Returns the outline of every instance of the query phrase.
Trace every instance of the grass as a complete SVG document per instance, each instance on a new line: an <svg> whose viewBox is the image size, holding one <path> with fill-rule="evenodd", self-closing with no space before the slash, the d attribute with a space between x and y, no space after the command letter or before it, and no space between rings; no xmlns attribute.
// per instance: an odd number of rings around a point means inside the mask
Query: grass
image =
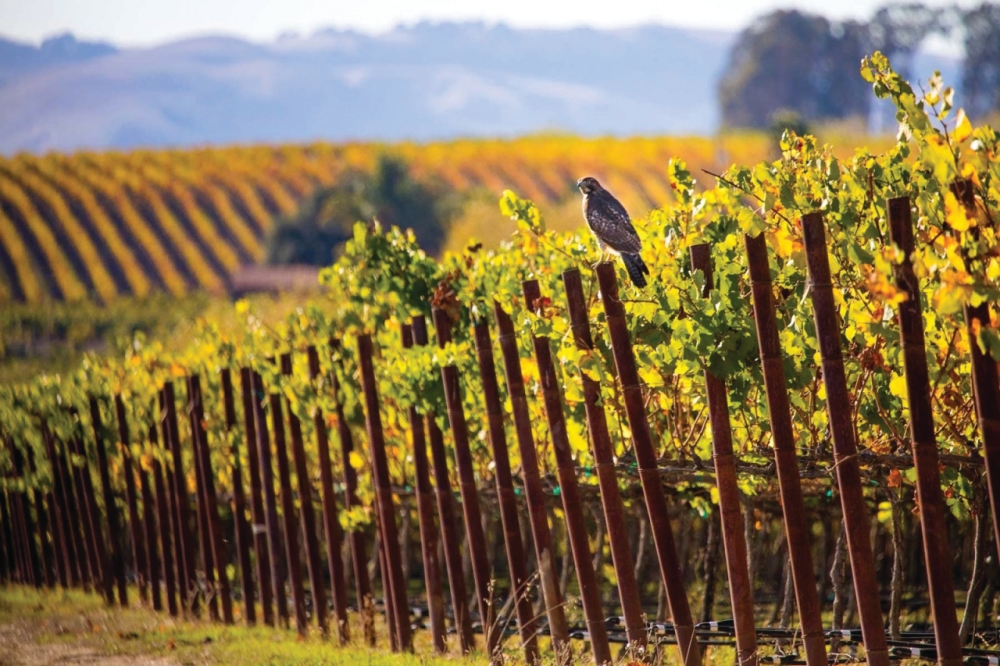
<svg viewBox="0 0 1000 666"><path fill-rule="evenodd" d="M225 626L202 620L174 620L164 613L157 613L145 608L107 609L98 595L75 590L38 591L27 587L16 586L0 589L0 664L71 662L103 664L265 664L277 666L287 664L333 664L347 666L456 666L485 662L483 658L432 657L429 634L419 631L415 656L389 653L384 635L379 636L379 648L339 647L334 640L324 640L315 630L305 639L299 639L293 631L265 627ZM132 590L131 600L136 603L136 591ZM384 623L377 621L380 630L384 631Z"/></svg>

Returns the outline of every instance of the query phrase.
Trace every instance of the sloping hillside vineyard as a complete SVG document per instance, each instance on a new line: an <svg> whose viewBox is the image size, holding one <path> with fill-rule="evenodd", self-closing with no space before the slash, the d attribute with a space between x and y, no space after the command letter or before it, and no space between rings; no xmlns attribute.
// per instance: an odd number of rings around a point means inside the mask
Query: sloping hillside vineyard
<svg viewBox="0 0 1000 666"><path fill-rule="evenodd" d="M508 190L499 207L518 227L512 241L495 251L472 248L432 260L403 231L358 225L340 260L320 274L333 300L324 307L304 306L277 327L264 324L243 301L246 331L233 338L206 322L186 352L167 355L157 343L137 339L123 358L91 358L74 374L0 388L6 514L23 516L6 543L6 575L42 585L73 584L70 548L93 551L91 577L113 601L112 580L131 570L146 593L177 595L186 614L207 603L210 617L233 621L231 585L242 589L242 617L275 620L323 628L329 586L340 640L365 640L371 616L345 614L381 594L394 650L412 649L411 628L425 623L444 647L444 606L456 625L451 647L533 658L543 648L565 663L567 646L601 663L610 660L609 641L627 643L634 658L650 643L664 643L664 656L698 664L700 650L745 664L773 654L792 663L827 664L827 649L850 661L862 642L869 664L900 657L983 663L996 656L980 616L993 623L1000 582L985 556L997 531L998 393L1000 254L995 230L1000 214L1000 136L988 125L974 129L937 77L918 98L878 53L862 65L865 78L900 108L901 140L889 150L840 160L813 138L785 134L779 160L729 168L714 186L700 190L682 159L664 163L672 203L638 222L651 272L649 288L636 291L612 264L592 265L598 250L588 234L549 232L540 206ZM135 156L145 176L130 185L92 156L96 177L147 193L138 199L157 208L179 179L158 181L156 156ZM294 171L263 149L256 155L282 176L286 195L321 172ZM194 494L201 519L175 521L161 503ZM381 562L381 591L340 553ZM542 610L537 619L508 593L530 577L526 593ZM220 534L237 541L239 577L231 579ZM410 552L416 514L423 551L419 571ZM474 575L467 584L457 554L463 537ZM154 493L160 531L143 540L140 524L151 530ZM214 171L223 190L240 168ZM729 575L728 599L715 598L720 576ZM277 179L257 178L254 191L276 186ZM446 561L437 561L437 517ZM515 436L504 435L505 413L512 415ZM101 529L117 519L132 530ZM658 583L666 600L653 612ZM324 530L314 525L321 497ZM427 612L411 619L410 600ZM163 570L147 568L158 551ZM473 638L470 616L486 636ZM64 502L75 486L80 505ZM429 322L439 344L426 344ZM539 647L533 629L552 639ZM451 522L461 510L465 529Z"/></svg>
<svg viewBox="0 0 1000 666"><path fill-rule="evenodd" d="M68 300L95 298L105 302L119 295L143 296L156 289L179 295L194 289L223 293L237 267L262 261L264 237L277 218L292 215L303 200L318 187L332 185L346 168L371 170L380 151L391 151L407 159L416 176L438 180L459 192L485 188L496 195L510 187L539 202L554 202L573 195L572 185L583 172L603 176L628 205L645 211L670 198L663 166L672 156L720 170L730 162L753 162L766 154L766 140L758 135L718 139L579 139L568 137L537 137L506 141L466 140L443 143L384 146L366 144L214 148L178 150L33 155L25 154L0 159L0 299L36 303L47 299Z"/></svg>

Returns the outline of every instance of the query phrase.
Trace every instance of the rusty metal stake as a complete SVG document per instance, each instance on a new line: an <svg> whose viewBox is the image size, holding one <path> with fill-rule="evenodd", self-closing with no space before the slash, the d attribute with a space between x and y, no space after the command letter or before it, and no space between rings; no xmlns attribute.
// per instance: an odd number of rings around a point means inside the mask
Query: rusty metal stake
<svg viewBox="0 0 1000 666"><path fill-rule="evenodd" d="M827 655L814 569L810 547L811 535L805 512L785 375L776 319L765 235L761 234L755 237L744 236L749 269L758 342L766 392L787 545L807 661L808 666L827 666Z"/></svg>
<svg viewBox="0 0 1000 666"><path fill-rule="evenodd" d="M521 537L519 518L507 446L507 442L489 326L484 318L474 325L474 332L478 362L486 406L491 448L493 455L495 480L509 570L511 577L511 593L514 597L519 629L526 662L535 665L540 659L536 637L537 628L529 595L530 585Z"/></svg>
<svg viewBox="0 0 1000 666"><path fill-rule="evenodd" d="M614 265L605 261L597 266L597 275L617 372L624 399L627 417L632 434L632 444L637 463L661 573L679 647L685 666L695 666L701 662L701 650L694 634L692 617L683 579L683 572L678 556L668 513L666 499L658 469L634 355L632 348L623 304L620 300Z"/></svg>
<svg viewBox="0 0 1000 666"><path fill-rule="evenodd" d="M388 581L396 624L396 631L399 647L403 651L412 652L413 648L406 588L397 544L399 543L392 492L382 427L379 401L373 363L373 347L370 335L363 335L358 338L358 357L365 402L365 410L372 465L372 474L376 492L384 548L386 568L383 572L383 582Z"/></svg>
<svg viewBox="0 0 1000 666"><path fill-rule="evenodd" d="M904 254L902 261L893 265L894 278L899 289L907 294L907 299L897 306L909 406L912 451L917 479L917 498L919 505L929 592L939 664L943 666L956 666L962 663L962 647L959 634L951 567L952 558L948 544L944 501L940 482L939 459L935 434L925 345L919 282L914 272L911 257L915 250L910 201L908 197L888 199L887 206L890 238ZM976 341L970 340L970 348Z"/></svg>
<svg viewBox="0 0 1000 666"><path fill-rule="evenodd" d="M963 309L968 343L972 365L972 378L979 429L983 442L983 453L985 462L995 538L1000 539L1000 381L997 364L988 351L983 352L978 343L976 329L989 327L991 320L990 303L984 302L977 306L966 305ZM950 189L965 207L969 217L976 220L976 202L972 183L964 180L954 182Z"/></svg>
<svg viewBox="0 0 1000 666"><path fill-rule="evenodd" d="M156 534L155 509L148 471L140 465L139 470L140 490L143 506L143 532L147 566L145 574L151 588L152 609L161 612L163 607L162 598L162 592L160 586L160 563L156 549Z"/></svg>
<svg viewBox="0 0 1000 666"><path fill-rule="evenodd" d="M89 395L89 407L95 443L96 462L102 486L102 496L110 540L110 565L111 573L108 577L109 582L113 578L117 585L119 602L122 607L128 607L127 589L123 554L121 550L120 529L114 493L110 478L110 472L103 432L100 408L97 398Z"/></svg>
<svg viewBox="0 0 1000 666"><path fill-rule="evenodd" d="M189 376L186 380L187 388L187 401L184 409L187 414L192 450L192 459L195 470L195 492L198 540L201 551L205 583L203 593L206 599L210 618L214 621L219 621L219 602L215 582L215 572L213 551L212 525L207 506L208 501L205 482L205 473L201 448L200 429L194 405L196 392L192 389L191 379Z"/></svg>
<svg viewBox="0 0 1000 666"><path fill-rule="evenodd" d="M498 329L498 338L503 358L506 386L512 405L512 410L521 461L521 471L527 503L529 520L536 554L541 589L558 664L571 663L572 655L563 601L554 567L554 553L551 533L546 510L546 498L542 485L517 343L513 322L500 303L494 301L494 311Z"/></svg>
<svg viewBox="0 0 1000 666"><path fill-rule="evenodd" d="M45 506L45 495L37 482L37 474L32 447L26 445L25 452L28 471L34 480L32 489L38 520L38 527L42 553L42 560L46 585L51 589L55 587L54 569L56 560L54 543L50 544L46 536L51 527L52 536L55 537L55 526L49 520L49 513Z"/></svg>
<svg viewBox="0 0 1000 666"><path fill-rule="evenodd" d="M321 496L323 511L324 532L328 557L328 568L332 586L334 609L337 620L338 639L341 646L349 642L349 632L347 602L347 593L341 549L342 538L333 483L333 476L326 422L322 410L317 407L314 412L314 428L316 432L318 461L320 468ZM310 379L316 382L320 381L321 375L318 351L314 346L310 345L307 350Z"/></svg>
<svg viewBox="0 0 1000 666"><path fill-rule="evenodd" d="M260 374L253 372L255 427L257 438L256 447L259 466L270 566L270 578L277 611L277 621L287 629L289 622L287 595L285 589L285 574L286 568L281 529L277 512L277 500L274 489L274 474L269 431L263 405L263 398L267 395Z"/></svg>
<svg viewBox="0 0 1000 666"><path fill-rule="evenodd" d="M643 656L647 646L647 635L642 613L641 601L626 529L626 520L615 471L614 449L608 428L605 411L601 403L600 383L581 369L580 374L583 387L585 411L592 442L595 467L601 492L601 499L623 615L630 648ZM576 347L587 354L596 352L590 329L589 315L579 270L574 268L562 274Z"/></svg>
<svg viewBox="0 0 1000 666"><path fill-rule="evenodd" d="M411 428L420 539L431 633L435 651L439 654L443 654L447 651L443 596L440 565L437 550L437 534L434 521L434 497L431 485L424 424L415 407L410 406L408 414ZM401 324L401 335L403 347L408 349L413 346L413 335L411 325Z"/></svg>
<svg viewBox="0 0 1000 666"><path fill-rule="evenodd" d="M204 404L199 375L193 375L188 379L193 404L192 421L195 427L193 431L196 454L200 456L200 466L204 482L202 489L207 517L208 539L210 540L212 560L216 571L218 594L221 599L224 623L230 624L234 622L230 586L227 572L225 547L223 541L218 509L218 503L214 480L215 476L211 461L210 451L205 424ZM206 561L206 571L210 567Z"/></svg>
<svg viewBox="0 0 1000 666"><path fill-rule="evenodd" d="M367 569L368 559L364 532L358 528L348 533L348 539L354 574L357 598L357 605L367 645L374 646L376 639L373 614L371 586ZM339 437L344 468L344 494L346 511L360 504L357 495L357 472L350 463L351 453L354 449L353 438L340 395L340 384L336 371L330 370L331 388L335 400ZM338 340L330 338L328 346L332 352L338 351L340 347Z"/></svg>
<svg viewBox="0 0 1000 666"><path fill-rule="evenodd" d="M612 663L612 659L589 542L576 476L576 465L572 455L565 420L562 390L552 357L549 337L533 336L534 353L539 371L542 394L555 456L567 532L578 580L585 618L595 662L599 665ZM527 308L537 312L541 294L537 280L528 280L521 284Z"/></svg>
<svg viewBox="0 0 1000 666"><path fill-rule="evenodd" d="M469 653L475 648L463 568L459 550L458 525L455 514L454 498L448 473L447 457L444 445L443 434L437 425L434 414L427 414L425 420L431 452L439 521L453 610L455 629L458 634L460 650L464 655ZM428 339L425 317L419 316L412 319L411 326L415 343L420 346L428 345Z"/></svg>
<svg viewBox="0 0 1000 666"><path fill-rule="evenodd" d="M114 398L118 435L121 450L123 467L122 471L125 482L126 505L128 509L129 525L129 531L132 543L133 557L133 564L139 578L138 584L140 600L145 604L147 600L146 584L141 575L146 569L146 556L138 511L138 501L136 489L132 456L130 435L125 404L120 394L116 394Z"/></svg>
<svg viewBox="0 0 1000 666"><path fill-rule="evenodd" d="M253 374L249 368L243 367L240 371L242 404L251 492L250 501L252 524L253 549L256 555L255 562L263 622L268 626L274 626L274 605L268 539L267 519L264 507L258 448L258 435L256 427L256 406L259 402L255 396Z"/></svg>
<svg viewBox="0 0 1000 666"><path fill-rule="evenodd" d="M281 396L277 393L271 393L269 397L274 441L275 457L277 463L281 506L281 516L284 534L286 562L295 615L297 634L304 637L307 633L307 623L299 547L298 541L294 502L291 485L289 462L287 452Z"/></svg>
<svg viewBox="0 0 1000 666"><path fill-rule="evenodd" d="M172 459L172 486L176 518L175 523L176 527L175 538L178 545L178 558L181 562L183 571L180 592L183 607L196 616L200 613L199 592L195 566L195 540L190 521L190 501L180 445L180 433L177 418L175 393L173 383L168 381L164 385L161 395L161 415L165 417L164 424L164 439L169 447Z"/></svg>
<svg viewBox="0 0 1000 666"><path fill-rule="evenodd" d="M834 447L834 457L854 584L867 660L873 666L887 665L889 660L871 544L868 513L861 484L851 400L848 391L841 347L838 314L832 288L823 219L821 213L810 213L801 217L815 324L822 360L823 379L827 393L827 406Z"/></svg>
<svg viewBox="0 0 1000 666"><path fill-rule="evenodd" d="M82 508L83 512L82 528L85 548L95 589L100 586L106 604L112 605L114 600L113 593L113 585L107 585L105 575L107 568L102 532L97 513L96 500L93 493L93 487L86 453L83 447L81 423L77 422L76 426L66 445L66 465L75 485L77 506ZM79 456L84 462L82 466L74 464L72 456ZM70 410L74 416L80 417L75 407Z"/></svg>
<svg viewBox="0 0 1000 666"><path fill-rule="evenodd" d="M449 421L452 433L463 513L470 552L480 618L486 641L487 653L492 664L498 658L499 632L495 624L496 614L493 606L491 574L482 522L466 420L462 403L460 380L457 367L450 365L441 368L441 372ZM442 348L451 341L451 321L443 310L435 308L432 313L438 345Z"/></svg>
<svg viewBox="0 0 1000 666"><path fill-rule="evenodd" d="M726 383L705 367L704 375L710 419L714 462L720 509L722 530L731 603L734 617L738 664L756 665L758 660L752 589L748 568L748 557L735 462ZM704 279L703 297L707 297L714 287L710 248L706 243L690 247L692 269L702 271Z"/></svg>
<svg viewBox="0 0 1000 666"><path fill-rule="evenodd" d="M250 526L246 518L246 501L243 483L238 438L230 436L231 445L230 456L232 467L233 498L231 507L234 519L234 528L241 575L241 591L243 596L245 621L249 627L256 623L256 609L251 562L252 536ZM231 434L236 425L235 402L231 372L229 368L223 368L220 373L220 377L223 393L226 433Z"/></svg>
<svg viewBox="0 0 1000 666"><path fill-rule="evenodd" d="M298 482L300 509L300 520L303 540L306 548L306 555L313 605L313 611L322 634L326 635L328 631L326 616L327 612L327 604L320 560L319 546L315 524L315 513L312 498L312 492L300 421L289 400L288 407L289 432L291 437L293 462ZM292 376L292 362L291 355L287 353L281 356L281 373L286 376Z"/></svg>
<svg viewBox="0 0 1000 666"><path fill-rule="evenodd" d="M172 515L170 510L165 480L159 455L153 455L152 460L152 470L155 493L155 508L160 537L164 580L166 591L168 613L173 617L178 617L178 610L176 580L174 574L174 559L172 547L172 533L171 525ZM149 441L154 449L158 449L157 432L155 424L151 424L149 428ZM151 516L147 525L152 523Z"/></svg>
<svg viewBox="0 0 1000 666"><path fill-rule="evenodd" d="M90 591L90 579L86 559L78 529L79 518L74 509L78 505L73 497L67 474L53 433L48 429L47 424L43 424L43 436L46 441L47 452L52 470L54 486L62 520L61 520L68 557L67 563L73 572L75 584L81 585L85 591Z"/></svg>
<svg viewBox="0 0 1000 666"><path fill-rule="evenodd" d="M40 557L38 543L44 543L44 534L41 530L41 521L36 522L32 519L30 507L33 502L26 488L17 493L22 509L22 523L24 544L26 551L26 567L35 588L41 588L43 584L43 566ZM9 441L16 475L23 480L25 479L23 458L20 449ZM41 504L36 504L36 513L40 518L43 514ZM37 533L39 538L37 543L35 538Z"/></svg>

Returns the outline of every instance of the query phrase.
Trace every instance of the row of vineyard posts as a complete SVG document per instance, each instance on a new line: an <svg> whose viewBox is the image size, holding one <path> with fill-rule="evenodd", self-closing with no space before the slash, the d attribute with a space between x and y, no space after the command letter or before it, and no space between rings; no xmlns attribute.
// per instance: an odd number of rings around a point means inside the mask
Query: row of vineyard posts
<svg viewBox="0 0 1000 666"><path fill-rule="evenodd" d="M447 650L448 623L462 653L475 650L477 630L492 661L502 661L506 636L517 634L527 663L539 662L543 634L560 664L573 661L572 639L585 639L597 664L613 662L612 643L622 643L632 659L647 659L659 645L675 644L684 665L700 664L704 646L731 635L740 664L757 664L759 641L773 640L756 612L747 525L737 479L726 383L705 371L721 534L733 622L696 624L690 605L687 566L671 523L669 473L658 465L614 266L604 262L595 269L646 515L671 623L647 621L619 475L598 382L582 373L584 402L604 521L594 521L607 531L621 616L606 614L607 582L598 579L578 470L567 437L563 394L548 337L534 337L533 346L557 469L554 485L540 474L513 319L497 302L493 313L521 465L519 484L511 467L489 319L483 316L474 324L474 340L487 410L487 427L495 471L495 495L486 493L475 477L458 368L443 366L441 375L454 447L461 525L442 432L434 417L409 409L414 474L413 493L392 487L374 370L379 357L369 336L358 337L357 352L371 466L360 471L345 463L338 479L332 463L324 413L315 412L319 475L318 503L298 415L249 368L221 369L221 395L205 396L198 375L186 376L184 407L178 412L177 387L169 381L160 389L158 409L146 432L130 433L121 395L89 397L92 431L60 441L38 414L47 460L35 460L32 450L7 437L14 479L34 479L48 465L52 484L10 484L2 498L0 574L5 582L96 589L112 604L129 605L127 579L134 575L142 602L173 616L208 614L212 620L234 623L234 603L241 601L245 623L294 624L303 636L311 623L343 644L353 640L375 644L375 588L368 569L370 547L375 550L391 649L413 650L413 628L429 627L435 652ZM909 258L894 266L894 281L909 297L899 308L922 541L933 630L917 647L888 638L844 366L822 214L801 218L833 447L833 459L860 633L825 629L783 366L765 236L745 237L757 335L771 425L787 562L802 632L795 637L809 666L828 663L828 643L862 641L868 664L883 665L900 656L920 656L955 665L971 654L960 639L939 458L934 432L919 290ZM971 342L974 391L994 527L1000 537L1000 389L996 363ZM219 498L204 420L204 400L222 400L232 451L232 497ZM415 498L426 605L413 607L399 537L400 500ZM582 351L594 348L581 273L573 268L562 275L573 338ZM338 512L358 506L358 474L370 474L376 497L374 544L363 527L343 532ZM915 250L910 201L903 197L887 202L891 238L908 256ZM575 570L585 626L573 627L566 617L569 600L557 569L555 531L566 536L562 574ZM499 515L508 581L498 581L499 559L487 544L483 506ZM134 461L128 445L134 436L163 447L171 464ZM127 515L118 515L109 466L109 451L121 460ZM704 276L704 293L712 289L711 246L691 247L692 267ZM401 329L403 346L428 345L427 323L419 316ZM325 346L305 348L311 379L320 374L320 355L342 352L335 338ZM349 462L355 443L343 413L336 414L342 459ZM450 341L452 320L444 309L432 310L438 345ZM195 488L182 466L181 427L190 429ZM536 310L546 302L536 280L523 283L524 304ZM965 309L967 330L991 319L987 304ZM117 442L101 422L101 401L108 400L117 416ZM970 210L975 207L971 187L959 181L953 191ZM560 499L564 524L556 525L550 513L554 495ZM292 374L292 359L287 353L273 360L284 374ZM522 530L520 502L526 502L529 531ZM246 446L250 469L241 469L239 447ZM242 434L238 433L237 391L242 409ZM529 575L531 543L537 572ZM471 604L465 565L471 565ZM231 563L239 580L228 580ZM339 394L336 374L329 389Z"/></svg>

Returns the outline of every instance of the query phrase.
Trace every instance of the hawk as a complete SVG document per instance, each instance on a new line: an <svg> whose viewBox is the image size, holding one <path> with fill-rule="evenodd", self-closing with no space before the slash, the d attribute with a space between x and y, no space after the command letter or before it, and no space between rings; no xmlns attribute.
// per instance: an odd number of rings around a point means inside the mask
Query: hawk
<svg viewBox="0 0 1000 666"><path fill-rule="evenodd" d="M649 270L640 255L642 243L623 205L593 177L584 177L576 183L583 196L582 205L584 218L595 237L602 252L602 260L605 254L616 254L621 257L633 284L640 288L645 287L647 283L645 276L649 274Z"/></svg>

